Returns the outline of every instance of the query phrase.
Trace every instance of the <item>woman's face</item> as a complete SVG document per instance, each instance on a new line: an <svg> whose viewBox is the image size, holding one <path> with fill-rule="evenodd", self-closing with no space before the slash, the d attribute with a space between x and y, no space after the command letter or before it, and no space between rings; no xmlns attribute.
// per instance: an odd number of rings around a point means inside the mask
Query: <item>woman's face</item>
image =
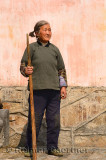
<svg viewBox="0 0 106 160"><path fill-rule="evenodd" d="M36 34L41 42L43 43L47 43L50 39L52 34L50 25L48 24L46 24L42 26L41 25L39 33L36 33Z"/></svg>

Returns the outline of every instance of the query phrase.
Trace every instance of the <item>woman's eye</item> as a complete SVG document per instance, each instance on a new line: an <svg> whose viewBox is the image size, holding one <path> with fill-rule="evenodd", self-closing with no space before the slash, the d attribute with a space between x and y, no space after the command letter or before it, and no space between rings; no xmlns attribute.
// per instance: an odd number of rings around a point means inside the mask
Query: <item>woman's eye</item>
<svg viewBox="0 0 106 160"><path fill-rule="evenodd" d="M45 29L42 31L50 31L51 33L51 29Z"/></svg>

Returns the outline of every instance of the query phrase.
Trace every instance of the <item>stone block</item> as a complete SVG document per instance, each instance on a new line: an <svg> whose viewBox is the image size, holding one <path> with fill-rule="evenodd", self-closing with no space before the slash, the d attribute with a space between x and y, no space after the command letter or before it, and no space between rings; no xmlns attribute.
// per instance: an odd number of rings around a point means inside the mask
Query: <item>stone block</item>
<svg viewBox="0 0 106 160"><path fill-rule="evenodd" d="M27 117L19 113L20 114L10 114L10 133L9 131L10 135L10 141L9 145L13 147L16 147L19 143L22 147L22 142L24 146L24 142L26 138L27 121L28 120ZM14 140L15 135L16 137Z"/></svg>
<svg viewBox="0 0 106 160"><path fill-rule="evenodd" d="M12 87L6 88L5 87L0 90L1 94L0 93L1 97L1 100L4 102L8 101L9 102L23 102L23 100L24 96L23 91L17 90L16 89Z"/></svg>
<svg viewBox="0 0 106 160"><path fill-rule="evenodd" d="M1 103L3 104L3 109L9 109L9 112L12 113L16 113L23 112L23 104L22 103L18 103L6 102Z"/></svg>
<svg viewBox="0 0 106 160"><path fill-rule="evenodd" d="M79 87L68 87L67 90L67 98L63 100L61 100L61 107L64 107L68 105L69 107L69 105L74 103L78 101L84 97L85 97L89 94L90 94L96 90L98 89L95 87L81 87L77 86Z"/></svg>
<svg viewBox="0 0 106 160"><path fill-rule="evenodd" d="M9 142L9 110L5 109L0 109L0 147L7 146L8 146Z"/></svg>
<svg viewBox="0 0 106 160"><path fill-rule="evenodd" d="M88 136L84 135L86 136L75 136L74 141L75 144L73 145L76 147L80 147L78 146L83 147L92 147L90 146L100 148L106 148L106 135L86 135Z"/></svg>
<svg viewBox="0 0 106 160"><path fill-rule="evenodd" d="M21 136L22 135L18 134L15 133L14 135L9 138L9 146L12 147L17 147L19 144L21 137Z"/></svg>
<svg viewBox="0 0 106 160"><path fill-rule="evenodd" d="M61 121L61 127L70 127L77 124L78 123L79 123L80 116L82 119L81 115L82 117L82 110L79 105L75 105L71 106L71 105L67 107L61 109L61 119L60 117Z"/></svg>
<svg viewBox="0 0 106 160"><path fill-rule="evenodd" d="M59 139L58 144L59 142L59 148L62 148L60 149L65 148L63 149L67 148L70 148L72 143L71 131L69 130L61 130L60 132Z"/></svg>
<svg viewBox="0 0 106 160"><path fill-rule="evenodd" d="M10 127L12 130L13 128L12 133L14 129L15 133L17 134L22 134L23 132L24 127L27 123L28 120L27 117L24 116L19 114L11 114L10 117ZM10 135L11 137L11 133L10 131Z"/></svg>
<svg viewBox="0 0 106 160"><path fill-rule="evenodd" d="M93 119L87 122L81 126L77 127L74 132L75 135L79 135L78 134L82 135L83 134L88 135L92 133L93 134L106 134L106 112L105 111Z"/></svg>

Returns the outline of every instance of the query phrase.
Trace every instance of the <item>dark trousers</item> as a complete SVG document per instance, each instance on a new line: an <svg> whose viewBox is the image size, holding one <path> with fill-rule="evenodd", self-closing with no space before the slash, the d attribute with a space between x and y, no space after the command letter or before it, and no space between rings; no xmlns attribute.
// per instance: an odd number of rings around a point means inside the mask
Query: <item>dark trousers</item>
<svg viewBox="0 0 106 160"><path fill-rule="evenodd" d="M34 101L35 115L36 131L36 135L38 139L38 136L42 121L44 113L45 108L46 110L46 114L47 132L47 148L48 150L53 148L57 148L58 146L58 140L60 128L60 91L56 90L48 89L44 89L46 90L38 90L34 91ZM29 110L28 121L27 136L27 140L28 148L32 148L32 136L31 123L31 119L30 102L30 97L29 99Z"/></svg>

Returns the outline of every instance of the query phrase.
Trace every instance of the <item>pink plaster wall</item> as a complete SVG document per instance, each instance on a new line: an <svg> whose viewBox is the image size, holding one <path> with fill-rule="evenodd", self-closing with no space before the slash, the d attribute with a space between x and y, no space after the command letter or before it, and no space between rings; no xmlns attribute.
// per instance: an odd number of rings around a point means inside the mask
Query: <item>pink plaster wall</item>
<svg viewBox="0 0 106 160"><path fill-rule="evenodd" d="M24 49L26 45L26 33L32 31L35 24L38 20L44 19L50 22L52 29L53 34L52 37L51 42L58 46L61 52L64 59L67 71L68 80L68 84L74 86L78 85L83 86L106 86L106 53L105 49L106 43L106 12L105 8L106 4L105 0L0 0L0 86L21 85L26 85L27 81L19 72L20 61L23 54ZM30 38L30 42L34 41L34 39Z"/></svg>

